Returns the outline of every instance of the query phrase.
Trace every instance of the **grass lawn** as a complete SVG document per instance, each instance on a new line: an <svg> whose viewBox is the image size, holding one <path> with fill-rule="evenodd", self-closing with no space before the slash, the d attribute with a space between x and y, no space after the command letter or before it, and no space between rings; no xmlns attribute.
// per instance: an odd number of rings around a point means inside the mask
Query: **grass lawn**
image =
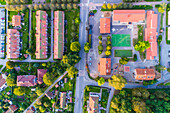
<svg viewBox="0 0 170 113"><path fill-rule="evenodd" d="M169 86L170 84L170 82L164 84L165 86Z"/></svg>
<svg viewBox="0 0 170 113"><path fill-rule="evenodd" d="M4 65L0 65L0 70L3 66Z"/></svg>
<svg viewBox="0 0 170 113"><path fill-rule="evenodd" d="M50 3L52 1L50 0L46 0L47 3Z"/></svg>
<svg viewBox="0 0 170 113"><path fill-rule="evenodd" d="M23 35L21 36L22 42L22 48L21 52L22 54L26 54L26 51L29 47L29 30L28 32L29 28L29 9L26 9L24 12L25 16L24 14L24 21L21 21L26 25L22 25L22 29L18 31L22 32Z"/></svg>
<svg viewBox="0 0 170 113"><path fill-rule="evenodd" d="M6 4L5 0L0 0L0 4L2 5L6 5Z"/></svg>
<svg viewBox="0 0 170 113"><path fill-rule="evenodd" d="M67 21L67 25L65 27L67 30L67 34L65 36L67 39L67 43L65 43L66 45L64 46L67 46L67 52L71 51L70 50L70 45L73 40L77 40L78 42L78 38L74 37L71 36L71 33L74 32L77 34L79 33L79 25L78 25L74 23L73 24L73 19L74 21L76 17L79 13L79 10L73 10L69 11L65 11L65 18ZM77 30L76 32L71 29L71 28L74 24L75 25Z"/></svg>
<svg viewBox="0 0 170 113"><path fill-rule="evenodd" d="M129 34L112 34L112 47L130 47L131 45L131 39Z"/></svg>
<svg viewBox="0 0 170 113"><path fill-rule="evenodd" d="M105 108L107 108L107 105L109 94L107 89L102 89L102 93L101 102L101 106Z"/></svg>
<svg viewBox="0 0 170 113"><path fill-rule="evenodd" d="M12 22L12 17L13 15L17 15L19 13L15 11L8 11L8 21Z"/></svg>
<svg viewBox="0 0 170 113"><path fill-rule="evenodd" d="M115 57L132 57L132 50L115 50Z"/></svg>
<svg viewBox="0 0 170 113"><path fill-rule="evenodd" d="M161 14L161 29L163 26L163 14Z"/></svg>

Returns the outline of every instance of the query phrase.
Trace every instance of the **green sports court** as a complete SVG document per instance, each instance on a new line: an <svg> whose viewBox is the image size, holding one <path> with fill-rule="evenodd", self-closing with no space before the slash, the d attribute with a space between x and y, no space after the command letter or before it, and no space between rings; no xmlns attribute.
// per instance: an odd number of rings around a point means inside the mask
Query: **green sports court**
<svg viewBox="0 0 170 113"><path fill-rule="evenodd" d="M115 53L114 56L117 57L132 57L132 50L115 50L114 53Z"/></svg>
<svg viewBox="0 0 170 113"><path fill-rule="evenodd" d="M131 39L130 34L112 34L112 47L130 47L131 45Z"/></svg>

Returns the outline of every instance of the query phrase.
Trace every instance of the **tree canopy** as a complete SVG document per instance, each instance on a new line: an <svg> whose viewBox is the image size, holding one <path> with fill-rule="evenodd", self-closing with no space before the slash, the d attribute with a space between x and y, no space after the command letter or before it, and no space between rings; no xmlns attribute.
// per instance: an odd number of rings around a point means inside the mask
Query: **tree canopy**
<svg viewBox="0 0 170 113"><path fill-rule="evenodd" d="M120 75L114 75L110 78L112 79L108 79L109 85L110 86L114 87L116 90L121 90L124 86L125 88L125 84L127 84L126 79L124 78Z"/></svg>
<svg viewBox="0 0 170 113"><path fill-rule="evenodd" d="M15 86L16 84L17 75L15 73L11 73L11 75L10 73L6 79L7 85L10 86Z"/></svg>
<svg viewBox="0 0 170 113"><path fill-rule="evenodd" d="M6 68L8 69L12 69L16 66L15 65L13 61L7 61L6 64Z"/></svg>
<svg viewBox="0 0 170 113"><path fill-rule="evenodd" d="M84 50L87 54L88 53L90 49L90 45L87 41L84 46Z"/></svg>
<svg viewBox="0 0 170 113"><path fill-rule="evenodd" d="M105 80L102 76L98 81L98 85L100 86L104 84L105 82Z"/></svg>
<svg viewBox="0 0 170 113"><path fill-rule="evenodd" d="M124 57L122 57L119 61L120 64L124 64L123 65L128 63L129 59L130 58Z"/></svg>
<svg viewBox="0 0 170 113"><path fill-rule="evenodd" d="M77 40L76 42L72 42L70 46L70 49L74 52L79 52L81 48L80 45L80 44Z"/></svg>
<svg viewBox="0 0 170 113"><path fill-rule="evenodd" d="M139 41L135 46L135 50L138 51L143 52L150 47L150 45L149 41Z"/></svg>
<svg viewBox="0 0 170 113"><path fill-rule="evenodd" d="M20 96L24 95L28 90L28 88L24 87L16 87L18 88L14 88L14 94Z"/></svg>
<svg viewBox="0 0 170 113"><path fill-rule="evenodd" d="M48 72L43 76L43 80L45 84L49 86L50 85L54 82L54 78L53 74L52 74Z"/></svg>
<svg viewBox="0 0 170 113"><path fill-rule="evenodd" d="M70 78L74 78L75 77L73 76L78 74L78 69L73 66L69 67L71 68L67 68L68 74L70 77Z"/></svg>

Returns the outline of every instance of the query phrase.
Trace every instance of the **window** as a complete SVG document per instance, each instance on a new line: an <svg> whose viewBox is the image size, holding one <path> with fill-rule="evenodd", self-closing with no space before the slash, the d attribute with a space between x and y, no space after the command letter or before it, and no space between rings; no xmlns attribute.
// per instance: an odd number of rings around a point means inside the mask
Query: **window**
<svg viewBox="0 0 170 113"><path fill-rule="evenodd" d="M137 77L140 78L140 76Z"/></svg>
<svg viewBox="0 0 170 113"><path fill-rule="evenodd" d="M153 78L153 76L150 77Z"/></svg>
<svg viewBox="0 0 170 113"><path fill-rule="evenodd" d="M151 78L149 76L146 78Z"/></svg>

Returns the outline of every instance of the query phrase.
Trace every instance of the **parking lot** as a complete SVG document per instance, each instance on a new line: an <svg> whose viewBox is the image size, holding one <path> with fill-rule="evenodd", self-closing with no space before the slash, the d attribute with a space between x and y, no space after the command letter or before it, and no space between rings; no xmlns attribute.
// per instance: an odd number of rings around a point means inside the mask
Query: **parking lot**
<svg viewBox="0 0 170 113"><path fill-rule="evenodd" d="M4 57L4 51L5 47L4 49L5 45L5 10L6 9L2 8L0 10L0 56L1 58Z"/></svg>

